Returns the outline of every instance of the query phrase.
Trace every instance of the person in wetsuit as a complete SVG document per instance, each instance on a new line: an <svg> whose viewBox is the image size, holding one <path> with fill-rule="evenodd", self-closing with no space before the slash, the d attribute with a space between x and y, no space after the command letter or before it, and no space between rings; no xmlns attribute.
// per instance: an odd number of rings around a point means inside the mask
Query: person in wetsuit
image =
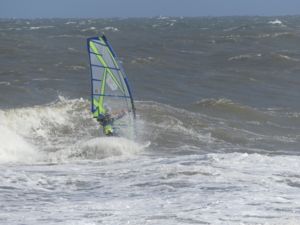
<svg viewBox="0 0 300 225"><path fill-rule="evenodd" d="M123 110L119 113L114 113L116 114L111 113L110 114L108 109L107 112L104 114L99 114L99 117L98 115L97 120L103 128L103 133L107 136L113 136L115 135L113 127L113 124L116 119L119 119L125 115L125 111Z"/></svg>

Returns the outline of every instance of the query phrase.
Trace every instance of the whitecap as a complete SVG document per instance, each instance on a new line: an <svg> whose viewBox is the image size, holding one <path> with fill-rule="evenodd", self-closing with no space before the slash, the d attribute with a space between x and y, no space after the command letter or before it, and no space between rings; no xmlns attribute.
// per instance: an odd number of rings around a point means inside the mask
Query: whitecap
<svg viewBox="0 0 300 225"><path fill-rule="evenodd" d="M0 85L4 85L7 86L11 85L10 82L2 81L1 83L0 81Z"/></svg>
<svg viewBox="0 0 300 225"><path fill-rule="evenodd" d="M88 27L90 28L82 29L81 32L91 31L95 31L97 29L94 27Z"/></svg>
<svg viewBox="0 0 300 225"><path fill-rule="evenodd" d="M86 68L84 66L76 65L71 65L73 66L69 66L69 69L77 71L79 70L83 70Z"/></svg>
<svg viewBox="0 0 300 225"><path fill-rule="evenodd" d="M114 27L109 27L111 26L103 28L103 29L107 31L111 31L115 32L119 31L119 29Z"/></svg>
<svg viewBox="0 0 300 225"><path fill-rule="evenodd" d="M228 61L239 60L249 59L253 57L249 54L245 54L241 55L235 56L228 58Z"/></svg>
<svg viewBox="0 0 300 225"><path fill-rule="evenodd" d="M281 21L277 19L276 20L270 21L267 23L274 25L282 25L283 24L282 21Z"/></svg>
<svg viewBox="0 0 300 225"><path fill-rule="evenodd" d="M298 62L300 61L300 59L294 58L286 55L278 54L277 57L278 57L285 60L289 61Z"/></svg>
<svg viewBox="0 0 300 225"><path fill-rule="evenodd" d="M77 23L73 21L69 21L65 23L66 25L75 24Z"/></svg>
<svg viewBox="0 0 300 225"><path fill-rule="evenodd" d="M29 26L29 30L36 30L43 29L54 28L54 26L40 26L32 27L34 26L30 27Z"/></svg>
<svg viewBox="0 0 300 225"><path fill-rule="evenodd" d="M147 57L139 57L131 61L132 64L138 63L145 64L150 63L154 61L154 57L149 56Z"/></svg>

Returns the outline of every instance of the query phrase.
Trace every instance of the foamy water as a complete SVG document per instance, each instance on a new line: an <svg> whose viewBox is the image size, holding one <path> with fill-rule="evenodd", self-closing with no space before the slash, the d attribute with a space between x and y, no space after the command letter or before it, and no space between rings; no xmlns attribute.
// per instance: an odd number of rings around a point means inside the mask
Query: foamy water
<svg viewBox="0 0 300 225"><path fill-rule="evenodd" d="M62 98L58 102L38 107L1 111L1 135L0 149L1 161L1 169L0 178L2 191L0 195L1 201L0 224L39 224L42 220L49 224L139 224L143 223L154 224L178 224L201 223L224 224L293 224L300 219L300 196L298 190L300 186L300 180L297 172L300 168L300 158L296 156L270 156L257 153L208 153L206 145L219 147L219 151L241 151L242 149L227 144L210 135L185 127L180 118L175 118L169 113L178 109L164 105L158 105L151 102L141 102L137 104L140 113L145 110L161 114L169 112L168 125L156 125L151 117L141 118L144 128L141 143L120 137L98 137L94 133L98 128L86 109L88 101L80 100L69 100ZM162 135L170 141L176 133L181 135L182 140L169 145L160 146ZM225 100L219 100L213 104L234 104ZM80 113L82 120L70 120ZM160 133L155 129L163 129L168 135ZM197 117L197 114L190 114L189 117ZM181 142L186 138L190 142ZM260 148L252 151L261 152ZM26 120L26 126L21 126ZM26 216L30 210L30 217Z"/></svg>

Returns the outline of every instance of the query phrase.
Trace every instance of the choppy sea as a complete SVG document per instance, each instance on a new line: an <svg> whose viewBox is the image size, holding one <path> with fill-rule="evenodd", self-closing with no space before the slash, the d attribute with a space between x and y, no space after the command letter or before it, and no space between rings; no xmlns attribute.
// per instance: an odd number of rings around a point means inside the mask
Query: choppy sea
<svg viewBox="0 0 300 225"><path fill-rule="evenodd" d="M19 225L53 224L58 225L129 225L246 224L300 224L300 17L296 16L280 17L231 17L175 18L171 17L112 19L0 19L0 224ZM128 75L136 102L137 114L137 137L133 140L120 137L102 137L100 128L90 114L90 77L86 38L103 34L107 36L118 55Z"/></svg>

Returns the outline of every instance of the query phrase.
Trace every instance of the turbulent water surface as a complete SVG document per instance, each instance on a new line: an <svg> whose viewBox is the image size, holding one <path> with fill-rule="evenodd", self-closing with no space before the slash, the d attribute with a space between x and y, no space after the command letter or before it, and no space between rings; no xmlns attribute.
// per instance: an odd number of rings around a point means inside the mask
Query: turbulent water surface
<svg viewBox="0 0 300 225"><path fill-rule="evenodd" d="M125 224L151 224L155 225L194 224L300 224L300 92L300 17L279 17L174 18L160 17L148 19L72 19L0 20L0 224L62 224L66 225ZM86 46L86 37L107 34L128 74L135 97L138 117L136 123L137 137L133 140L120 137L107 138L101 135L101 129L90 114L90 76Z"/></svg>

